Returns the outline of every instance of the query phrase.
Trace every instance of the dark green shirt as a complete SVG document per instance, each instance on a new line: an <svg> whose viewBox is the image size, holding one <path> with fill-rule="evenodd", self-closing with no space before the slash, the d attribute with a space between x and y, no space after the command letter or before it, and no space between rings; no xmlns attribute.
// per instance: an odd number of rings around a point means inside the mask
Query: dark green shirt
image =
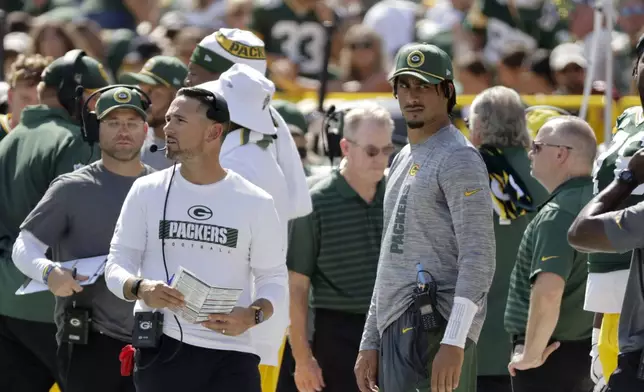
<svg viewBox="0 0 644 392"><path fill-rule="evenodd" d="M0 217L0 295L0 314L11 317L33 321L53 322L54 297L48 292L21 296L14 296L15 292L26 278L14 265L11 258L13 244L19 233L19 228L23 221L44 195L50 184L58 176L71 171L90 160L90 147L82 141L79 128L64 109L52 108L42 105L26 107L22 113L20 123L0 142ZM91 157L91 161L99 160L100 154L97 147Z"/></svg>
<svg viewBox="0 0 644 392"><path fill-rule="evenodd" d="M526 229L519 247L516 263L512 272L505 316L505 330L512 335L525 336L529 311L531 288L540 272L556 273L566 281L561 304L560 313L552 338L561 341L572 341L591 338L593 313L583 311L587 274L587 254L578 252L570 246L567 240L567 231L580 211L592 198L592 177L578 177L566 181L554 190L549 199L540 209L537 215L530 223Z"/></svg>
<svg viewBox="0 0 644 392"><path fill-rule="evenodd" d="M637 150L641 148L641 142L644 138L644 117L641 107L633 107L625 110L618 118L610 146L606 151L599 156L595 164L594 177L594 191L596 195L607 187L615 178L617 173L628 166L628 162ZM616 253L590 253L588 259L590 273L604 273L621 270L626 270L630 268L632 250L622 254ZM644 200L644 186L640 186L633 191L630 197L626 199L619 209L636 204Z"/></svg>
<svg viewBox="0 0 644 392"><path fill-rule="evenodd" d="M510 338L503 325L505 308L508 295L510 276L515 263L518 249L524 232L528 224L534 217L536 213L527 214L511 221L509 225L499 225L499 217L495 212L494 219L494 228L496 244L496 266L494 278L488 295L487 306L487 314L477 346L478 364L478 375L507 375L507 366L510 360L511 345ZM548 196L547 190L530 175L530 162L525 149L521 147L502 148L504 155L509 164L516 172L527 188L536 206L544 202Z"/></svg>
<svg viewBox="0 0 644 392"><path fill-rule="evenodd" d="M312 291L311 307L322 308L361 314L366 314L369 308L376 276L383 225L383 203L385 188L385 179L379 183L373 201L369 204L355 192L340 173L336 170L313 186L311 192L313 212L307 216L292 221L287 258L287 265L290 270L307 276L311 279Z"/></svg>
<svg viewBox="0 0 644 392"><path fill-rule="evenodd" d="M254 31L264 41L267 53L286 57L298 65L300 76L317 78L323 69L324 65L324 49L327 39L325 30L315 11L311 10L305 13L297 13L283 0L267 0L256 4L253 12L250 30Z"/></svg>

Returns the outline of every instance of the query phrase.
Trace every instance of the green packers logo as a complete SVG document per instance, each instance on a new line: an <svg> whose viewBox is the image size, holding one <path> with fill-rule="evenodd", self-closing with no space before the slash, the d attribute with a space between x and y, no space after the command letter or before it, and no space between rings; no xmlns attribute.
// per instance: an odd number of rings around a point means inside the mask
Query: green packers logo
<svg viewBox="0 0 644 392"><path fill-rule="evenodd" d="M407 64L411 67L417 68L418 67L422 66L424 63L425 58L423 53L417 50L410 53L407 58Z"/></svg>
<svg viewBox="0 0 644 392"><path fill-rule="evenodd" d="M114 100L118 103L125 104L125 103L129 103L131 100L131 93L126 90L120 90L116 92L115 92L113 96Z"/></svg>

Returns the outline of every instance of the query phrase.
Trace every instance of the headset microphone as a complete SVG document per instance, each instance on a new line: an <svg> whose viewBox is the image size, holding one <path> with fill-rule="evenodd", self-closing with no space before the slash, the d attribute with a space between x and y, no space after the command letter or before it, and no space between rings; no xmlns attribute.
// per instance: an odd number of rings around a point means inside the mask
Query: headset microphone
<svg viewBox="0 0 644 392"><path fill-rule="evenodd" d="M156 145L154 144L150 146L149 151L152 153L154 153L158 151L163 151L167 149L167 147L160 148Z"/></svg>

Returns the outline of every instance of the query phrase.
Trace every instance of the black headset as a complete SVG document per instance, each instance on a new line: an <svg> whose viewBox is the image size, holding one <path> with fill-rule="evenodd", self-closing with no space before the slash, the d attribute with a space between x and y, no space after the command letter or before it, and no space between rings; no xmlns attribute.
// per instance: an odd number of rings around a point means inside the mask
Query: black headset
<svg viewBox="0 0 644 392"><path fill-rule="evenodd" d="M86 68L82 59L87 55L83 50L75 49L67 52L63 58L63 62L62 79L58 86L57 96L60 103L73 118L74 116L77 105L75 105L76 91L77 87L82 86L82 75Z"/></svg>
<svg viewBox="0 0 644 392"><path fill-rule="evenodd" d="M120 84L115 84L101 88L91 94L84 102L81 109L81 132L83 140L92 146L99 140L99 121L95 111L88 111L88 105L93 97L106 91L116 88L125 88L138 93L145 99L141 101L142 108L146 113L152 102L148 95L138 87L132 85ZM82 102L83 88L78 85L76 92L76 102Z"/></svg>
<svg viewBox="0 0 644 392"><path fill-rule="evenodd" d="M207 118L218 123L226 123L230 121L230 114L228 108L227 102L223 96L218 93L196 87L188 87L180 90L188 90L196 92L200 96L205 98L209 103L206 115ZM183 96L191 97L195 94L188 93Z"/></svg>

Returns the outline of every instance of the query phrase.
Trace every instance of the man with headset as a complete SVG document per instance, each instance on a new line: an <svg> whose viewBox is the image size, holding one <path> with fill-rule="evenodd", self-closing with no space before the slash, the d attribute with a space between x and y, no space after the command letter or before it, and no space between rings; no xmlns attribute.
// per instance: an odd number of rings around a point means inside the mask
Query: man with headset
<svg viewBox="0 0 644 392"><path fill-rule="evenodd" d="M199 88L184 88L178 92L166 115L166 139L167 155L181 164L137 180L128 194L116 226L105 274L108 287L116 296L129 301L137 300L135 318L144 317L152 322L144 326L163 331L159 339L150 339L154 347L138 348L134 378L138 392L165 390L240 392L260 392L259 358L247 330L271 318L274 309L284 305L287 283L283 230L273 201L270 195L231 170L222 168L219 157L224 135L229 126L229 115L226 102L221 95ZM242 290L233 310L227 314L209 314L207 321L192 323L176 316L172 310L185 305L183 293L169 286L180 266L188 270L200 280L214 286ZM264 107L256 110L268 111L264 101L252 102ZM161 310L161 315L143 311Z"/></svg>
<svg viewBox="0 0 644 392"><path fill-rule="evenodd" d="M222 166L234 170L253 183L271 194L278 206L284 202L287 207L286 214L280 217L285 221L308 215L312 212L312 204L298 151L287 124L278 112L270 104L270 97L267 103L270 113L261 125L251 129L253 133L273 137L275 159L284 175L287 187L286 200L281 201L282 196L271 190L275 188L265 186L267 177L271 176L270 171L262 163L262 153L242 138L227 137L222 148L220 159ZM264 42L251 32L237 29L222 28L202 40L194 50L188 67L189 72L185 82L188 87L218 79L235 64L244 64L256 70L262 75L266 74L267 65ZM277 313L271 321L253 330L253 337L261 358L262 392L272 392L276 390L280 364L285 342L285 332L289 322L287 306L283 309L277 309ZM261 94L261 91L241 90L250 94ZM244 101L235 98L235 103Z"/></svg>
<svg viewBox="0 0 644 392"><path fill-rule="evenodd" d="M100 158L99 152L83 143L75 106L76 88L81 85L86 91L103 87L109 84L107 75L99 62L79 51L71 51L46 67L37 89L40 105L29 107L23 110L20 123L0 143L0 235L0 365L3 375L0 379L0 389L27 391L48 391L58 375L56 360L55 326L52 319L54 302L50 293L38 293L20 296L13 295L25 280L25 276L10 262L13 244L19 233L21 224L42 197L53 179L59 175L73 171L76 167Z"/></svg>
<svg viewBox="0 0 644 392"><path fill-rule="evenodd" d="M147 133L146 112L149 103L138 91L128 88L111 86L104 90L99 90L95 113L86 113L85 130L90 142L98 141L102 154L102 159L73 172L62 175L55 179L39 203L24 221L13 249L13 262L27 277L46 284L56 297L54 317L56 321L59 365L66 392L84 391L91 385L93 391L115 392L135 391L131 378L120 377L119 354L122 348L131 341L133 306L114 297L109 291L102 276L93 285L82 287L78 282L90 277L81 275L74 277L71 271L58 265L44 256L47 247L53 249L53 260L58 261L107 255L115 224L128 191L137 177L152 173L153 169L141 163L140 150ZM91 320L85 332L88 336L86 344L70 344L65 315L81 314L88 310ZM78 263L89 263L87 259Z"/></svg>

